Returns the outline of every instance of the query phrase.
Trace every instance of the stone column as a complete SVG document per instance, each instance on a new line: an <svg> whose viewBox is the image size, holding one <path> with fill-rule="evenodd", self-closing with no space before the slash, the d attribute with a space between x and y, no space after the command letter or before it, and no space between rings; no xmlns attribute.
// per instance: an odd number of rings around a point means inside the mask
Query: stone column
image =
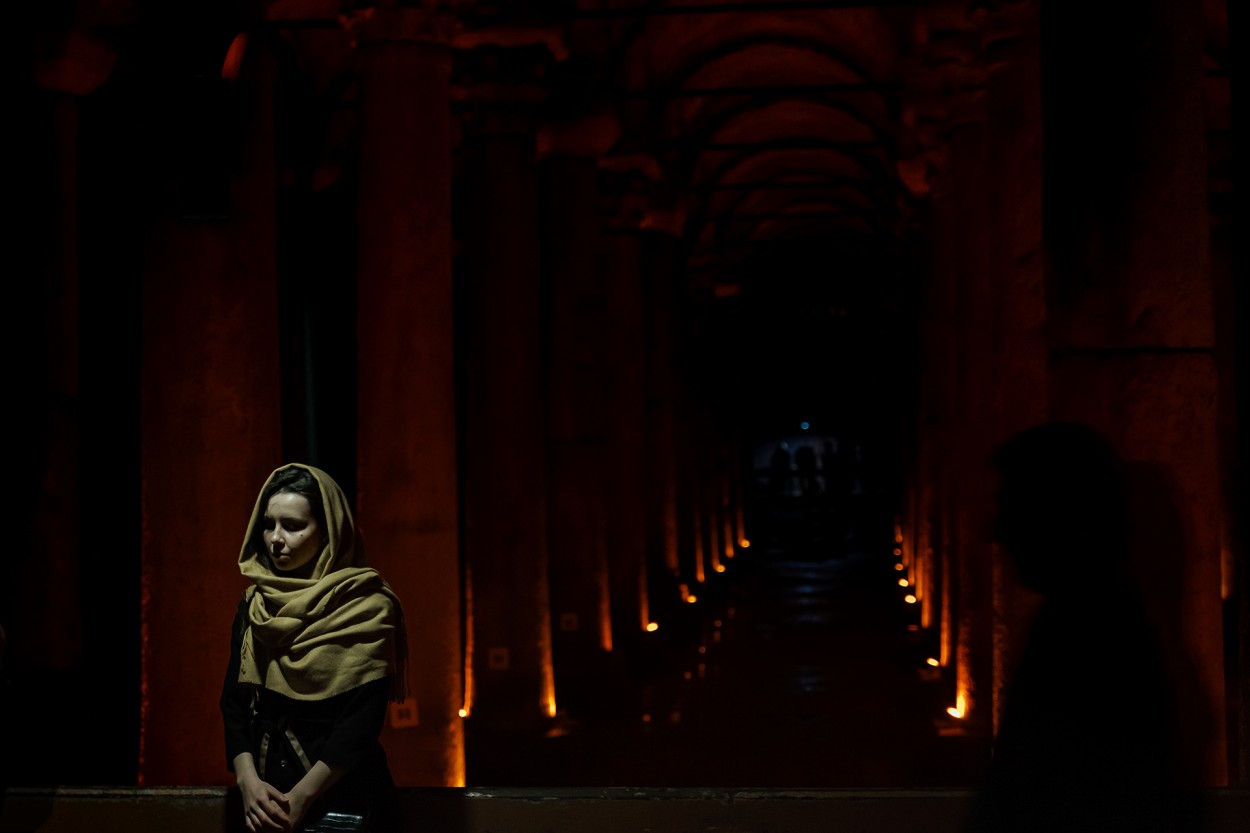
<svg viewBox="0 0 1250 833"><path fill-rule="evenodd" d="M608 318L606 363L608 431L608 494L607 535L612 583L612 603L614 646L619 651L637 643L650 621L646 543L646 483L645 479L646 425L646 325L640 243L637 232L616 231L604 239L604 272Z"/></svg>
<svg viewBox="0 0 1250 833"><path fill-rule="evenodd" d="M738 456L737 445L733 438L727 437L719 449L720 511L721 549L719 553L722 567L726 567L725 562L735 557L738 544L736 533L736 523L737 513L734 494L734 469Z"/></svg>
<svg viewBox="0 0 1250 833"><path fill-rule="evenodd" d="M412 696L405 708L393 708L383 738L397 782L404 785L455 785L463 783L463 727L458 712L463 703L455 406L453 368L449 52L440 17L424 8L380 8L360 42L360 149L358 211L358 512L372 562L383 572L405 605L409 640Z"/></svg>
<svg viewBox="0 0 1250 833"><path fill-rule="evenodd" d="M950 316L943 303L952 274L940 246L948 237L944 221L949 213L949 200L935 194L931 199L922 225L926 230L925 253L928 266L921 275L918 368L916 462L916 508L915 579L921 606L921 628L936 628L933 656L945 667L948 660L947 624L942 616L943 588L939 566L945 554L941 546L941 497L944 480L942 462L942 425L946 416L943 404L944 381L953 368L946 355L950 328L945 324Z"/></svg>
<svg viewBox="0 0 1250 833"><path fill-rule="evenodd" d="M665 233L650 231L641 234L646 316L646 443L647 541L652 607L657 613L681 601L674 592L680 572L679 559L677 455L677 399L679 392L676 376L677 298L674 239Z"/></svg>
<svg viewBox="0 0 1250 833"><path fill-rule="evenodd" d="M238 83L246 106L240 170L226 181L227 163L220 160L218 170L229 188L223 216L160 217L144 268L141 406L142 616L142 688L139 778L142 785L222 783L227 777L217 752L221 747L218 676L227 665L231 622L246 582L237 571L237 558L254 501L267 475L282 462L273 131L273 61L262 49L253 52ZM168 138L178 159L178 181L169 190L186 194L187 179L215 169L207 153L229 159L229 147L211 145L189 150L184 132ZM199 117L212 121L214 113L199 110L205 102L221 100L221 89L203 99L180 102Z"/></svg>
<svg viewBox="0 0 1250 833"><path fill-rule="evenodd" d="M989 115L990 165L993 175L992 210L996 231L989 236L993 285L991 296L995 394L990 440L997 447L1015 433L1045 421L1047 413L1047 356L1045 336L1045 281L1042 253L1042 136L1040 34L1037 2L1006 6L986 22L984 51L988 70L987 106ZM993 553L994 585L994 724L997 728L1005 686L1010 679L1039 600L1015 580L1005 552L995 546Z"/></svg>
<svg viewBox="0 0 1250 833"><path fill-rule="evenodd" d="M554 652L561 698L567 691L575 706L590 708L589 691L612 646L607 537L607 423L604 357L607 314L599 256L600 224L596 160L584 157L558 154L542 163L546 319L548 512Z"/></svg>
<svg viewBox="0 0 1250 833"><path fill-rule="evenodd" d="M922 506L922 553L925 559L916 578L922 589L922 620L937 628L937 656L943 668L952 669L955 656L955 613L958 607L951 567L956 555L952 540L951 493L957 467L954 427L957 411L956 291L958 276L958 256L955 248L957 224L953 198L943 189L932 195L925 224L927 231L926 258L930 265L925 275L922 292L921 375L921 431L918 442L921 458Z"/></svg>
<svg viewBox="0 0 1250 833"><path fill-rule="evenodd" d="M678 580L687 590L682 595L683 602L689 595L698 595L698 586L705 579L703 539L700 440L696 417L697 410L694 393L683 383L674 399L674 445L676 497L678 560Z"/></svg>
<svg viewBox="0 0 1250 833"><path fill-rule="evenodd" d="M1209 785L1226 779L1219 545L1219 506L1216 392L1204 125L1200 96L1203 55L1202 4L1197 0L1149 0L1129 6L1072 7L1044 2L1042 9L1045 133L1045 220L1053 417L1090 423L1109 436L1124 459L1153 467L1170 480L1183 541L1164 551L1163 538L1145 530L1145 543L1134 552L1134 564L1162 639L1180 701L1180 733L1191 748L1185 749L1187 767ZM1139 524L1161 519L1137 516Z"/></svg>
<svg viewBox="0 0 1250 833"><path fill-rule="evenodd" d="M996 227L991 198L993 181L984 162L991 150L990 133L980 96L964 95L952 101L950 150L953 199L957 219L958 272L956 288L957 411L952 478L954 504L952 533L958 568L954 574L958 587L956 666L957 700L963 702L964 719L979 730L991 731L993 682L992 645L993 612L991 540L994 485L991 463L995 417L993 348L994 312L990 303L995 293L987 231Z"/></svg>
<svg viewBox="0 0 1250 833"><path fill-rule="evenodd" d="M491 730L518 733L537 730L540 720L554 716L555 704L548 577L542 348L539 255L538 192L532 119L524 115L488 110L473 114L465 151L464 184L467 219L464 233L463 278L457 293L458 319L464 322L461 385L463 406L464 548L472 595L473 680L471 709L475 722Z"/></svg>
<svg viewBox="0 0 1250 833"><path fill-rule="evenodd" d="M1245 63L1233 57L1243 53L1247 38L1245 6L1232 11L1224 32L1209 41L1204 53L1215 64L1204 71L1203 94L1207 138L1210 199L1214 319L1214 345L1218 376L1219 442L1223 498L1222 509L1222 595L1227 622L1237 622L1237 628L1224 631L1234 644L1225 644L1227 694L1232 700L1229 705L1230 786L1250 786L1250 663L1250 573L1247 569L1247 547L1250 543L1250 519L1242 507L1250 503L1250 489L1247 485L1246 453L1250 446L1250 370L1240 358L1250 344L1250 337L1237 323L1250 320L1250 291L1238 277L1247 265L1247 237L1239 226L1234 196L1239 172L1244 172L1244 159L1237 159L1236 124L1243 124L1246 111L1245 96L1232 93L1245 84Z"/></svg>

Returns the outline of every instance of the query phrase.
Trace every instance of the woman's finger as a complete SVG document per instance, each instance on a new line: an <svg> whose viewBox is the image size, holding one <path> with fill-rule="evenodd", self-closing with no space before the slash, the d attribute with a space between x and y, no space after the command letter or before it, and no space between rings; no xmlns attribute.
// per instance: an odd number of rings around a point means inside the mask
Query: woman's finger
<svg viewBox="0 0 1250 833"><path fill-rule="evenodd" d="M254 812L254 816L258 829L282 829L282 827L270 817L262 807L257 807Z"/></svg>
<svg viewBox="0 0 1250 833"><path fill-rule="evenodd" d="M280 821L285 828L289 822L287 811L283 804L278 801L271 798L267 800L265 808L269 816Z"/></svg>

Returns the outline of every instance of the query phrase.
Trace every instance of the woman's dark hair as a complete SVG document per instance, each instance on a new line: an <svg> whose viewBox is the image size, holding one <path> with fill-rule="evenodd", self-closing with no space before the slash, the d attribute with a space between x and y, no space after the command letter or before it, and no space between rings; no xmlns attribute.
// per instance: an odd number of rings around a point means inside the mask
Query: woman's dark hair
<svg viewBox="0 0 1250 833"><path fill-rule="evenodd" d="M274 494L291 493L301 495L308 500L313 516L322 530L328 530L319 483L309 470L301 466L289 466L275 474L262 492L260 503L260 509L262 516ZM254 531L253 547L256 552L265 552L263 540L263 523Z"/></svg>

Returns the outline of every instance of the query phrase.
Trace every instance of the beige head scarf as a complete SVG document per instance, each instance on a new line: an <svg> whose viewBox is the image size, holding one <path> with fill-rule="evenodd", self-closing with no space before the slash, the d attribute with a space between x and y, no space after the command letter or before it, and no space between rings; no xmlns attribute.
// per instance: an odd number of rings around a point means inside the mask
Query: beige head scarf
<svg viewBox="0 0 1250 833"><path fill-rule="evenodd" d="M399 703L406 695L406 639L401 603L377 571L366 566L363 543L342 490L326 473L309 466L298 466L308 471L318 483L325 513L324 544L308 579L273 571L267 552L255 547L267 507L262 504L266 489L278 473L294 466L288 465L273 471L257 499L239 558L240 572L256 584L249 592L248 622L240 652L240 682L256 684L289 697L304 700L324 699L393 674L392 699Z"/></svg>

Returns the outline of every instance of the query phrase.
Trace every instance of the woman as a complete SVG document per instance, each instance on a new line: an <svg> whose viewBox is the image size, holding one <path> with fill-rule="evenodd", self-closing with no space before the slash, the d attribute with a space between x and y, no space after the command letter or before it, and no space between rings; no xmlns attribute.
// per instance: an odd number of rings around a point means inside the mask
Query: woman
<svg viewBox="0 0 1250 833"><path fill-rule="evenodd" d="M254 583L244 594L235 616L230 660L221 697L228 767L236 773L248 831L356 829L378 831L397 829L394 787L378 737L390 699L400 703L405 697L406 641L400 602L378 572L367 567L362 543L343 492L327 474L309 466L289 465L272 472L256 502L239 558L240 572Z"/></svg>

